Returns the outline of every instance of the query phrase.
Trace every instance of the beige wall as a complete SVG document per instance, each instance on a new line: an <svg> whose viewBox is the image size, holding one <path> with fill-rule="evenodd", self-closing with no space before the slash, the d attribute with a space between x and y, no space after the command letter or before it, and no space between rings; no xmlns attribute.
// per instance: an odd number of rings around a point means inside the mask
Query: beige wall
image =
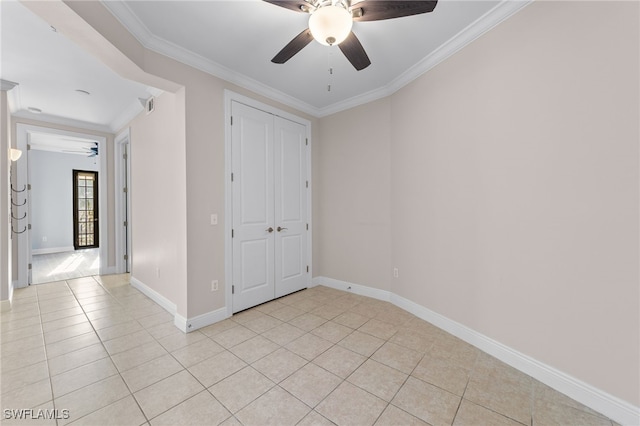
<svg viewBox="0 0 640 426"><path fill-rule="evenodd" d="M175 94L165 93L154 100L155 110L150 114L142 113L129 124L130 134L131 191L131 248L132 258L131 275L175 304L179 315L187 316L186 219L186 206L185 113L184 90Z"/></svg>
<svg viewBox="0 0 640 426"><path fill-rule="evenodd" d="M535 2L390 98L390 198L391 218L391 261L381 264L399 267L399 277L387 284L394 293L413 301L632 404L640 406L640 305L638 265L639 123L639 6L637 2ZM370 165L382 164L388 155L382 134L373 137L375 152L363 155L370 134L366 129L385 120L381 105L368 105L322 120L322 153L318 161L323 203L320 222L326 230L366 221L381 194L372 194L381 177L377 169L358 165L365 157ZM363 254L371 241L366 238L347 243L361 250L346 252L341 234L325 232L321 244L322 260L317 274L382 288L385 284L371 278L371 266L388 255L388 248L380 244L378 252ZM362 129L368 137L354 138L354 129ZM342 229L353 239L357 232ZM354 197L346 201L345 187ZM336 140L349 145L338 149ZM345 252L341 258L327 254Z"/></svg>
<svg viewBox="0 0 640 426"><path fill-rule="evenodd" d="M318 209L315 216L315 227L319 238L317 242L321 258L319 262L314 264L314 274L350 282L358 283L384 290L390 290L391 264L391 218L390 199L391 181L390 168L391 140L390 112L391 102L388 98L380 100L322 119L320 125L321 138L319 152L313 159L313 165L319 175L314 192L317 198Z"/></svg>

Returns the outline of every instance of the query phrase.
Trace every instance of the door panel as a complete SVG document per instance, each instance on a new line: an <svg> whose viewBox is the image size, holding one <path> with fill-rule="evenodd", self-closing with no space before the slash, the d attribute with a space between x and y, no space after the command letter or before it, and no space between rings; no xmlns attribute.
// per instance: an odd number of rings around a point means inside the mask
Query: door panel
<svg viewBox="0 0 640 426"><path fill-rule="evenodd" d="M274 122L276 139L274 151L275 187L275 208L276 232L275 247L276 265L275 270L276 298L307 287L307 267L306 240L307 236L306 221L307 216L306 159L306 128L302 125L276 116Z"/></svg>
<svg viewBox="0 0 640 426"><path fill-rule="evenodd" d="M269 276L273 269L268 267L270 258L269 247L271 240L266 239L257 239L250 241L245 241L241 242L241 262L245 265L252 265L252 267L243 269L243 274L241 278L240 285L243 291L251 291L254 289L269 285Z"/></svg>
<svg viewBox="0 0 640 426"><path fill-rule="evenodd" d="M233 311L236 312L272 299L275 292L274 261L274 233L266 230L274 224L273 147L273 120L270 114L233 102L232 107L232 114L235 120L232 128L232 168L234 175L232 187L233 209L232 225L233 231L232 276L234 289L233 300Z"/></svg>
<svg viewBox="0 0 640 426"><path fill-rule="evenodd" d="M307 235L306 134L307 130L305 126L232 101L231 158L233 175L232 184L232 219L233 239L232 258L233 312L237 312L307 287Z"/></svg>
<svg viewBox="0 0 640 426"><path fill-rule="evenodd" d="M302 253L302 238L298 235L294 235L292 236L281 236L281 246L282 256L280 257L282 276L282 280L286 280L296 278L304 275L306 268L302 270L303 260L301 255Z"/></svg>
<svg viewBox="0 0 640 426"><path fill-rule="evenodd" d="M241 213L240 218L241 224L257 224L264 225L269 224L271 204L268 199L272 193L269 186L273 183L269 176L272 172L272 166L268 164L272 154L267 151L272 149L269 136L263 133L272 127L258 121L245 118L240 123L241 131L239 153L240 158L239 183L241 187Z"/></svg>

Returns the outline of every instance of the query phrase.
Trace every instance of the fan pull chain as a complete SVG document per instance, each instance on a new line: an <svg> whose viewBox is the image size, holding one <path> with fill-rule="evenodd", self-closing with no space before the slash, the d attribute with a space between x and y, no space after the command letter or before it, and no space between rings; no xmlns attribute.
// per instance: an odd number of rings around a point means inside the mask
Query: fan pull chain
<svg viewBox="0 0 640 426"><path fill-rule="evenodd" d="M333 74L333 70L331 61L332 57L332 53L333 47L329 47L331 48L328 51L328 71L329 77L328 75L327 91L331 93L331 87Z"/></svg>

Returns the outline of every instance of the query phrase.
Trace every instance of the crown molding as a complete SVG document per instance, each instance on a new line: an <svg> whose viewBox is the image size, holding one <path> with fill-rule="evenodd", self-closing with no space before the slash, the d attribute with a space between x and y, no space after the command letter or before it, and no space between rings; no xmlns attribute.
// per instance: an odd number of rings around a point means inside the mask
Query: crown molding
<svg viewBox="0 0 640 426"><path fill-rule="evenodd" d="M78 120L62 117L46 114L35 114L23 109L12 114L12 118L19 118L63 126L73 127L74 128L102 133L112 134L113 132L109 126L86 122Z"/></svg>
<svg viewBox="0 0 640 426"><path fill-rule="evenodd" d="M319 113L319 109L309 104L244 75L230 69L224 66L185 49L173 43L159 37L153 36L147 48L161 54L169 57L226 81L257 93L273 100L284 104L313 116L317 117Z"/></svg>
<svg viewBox="0 0 640 426"><path fill-rule="evenodd" d="M144 111L144 107L142 105L139 100L136 99L116 117L109 123L109 132L114 133L118 132L121 130L139 114Z"/></svg>
<svg viewBox="0 0 640 426"><path fill-rule="evenodd" d="M391 95L418 78L481 36L534 1L532 0L503 0L503 1L459 32L423 59L385 86L334 104L320 110L319 117L327 116Z"/></svg>
<svg viewBox="0 0 640 426"><path fill-rule="evenodd" d="M315 117L324 117L342 111L391 95L428 71L534 1L532 0L503 0L496 6L452 37L429 55L389 83L381 87L322 108L316 107L221 65L153 34L138 18L126 3L105 1L101 2L144 47L249 90Z"/></svg>
<svg viewBox="0 0 640 426"><path fill-rule="evenodd" d="M503 1L459 32L418 63L406 71L387 85L388 90L393 93L405 86L477 39L484 34L534 1L532 0L503 0Z"/></svg>
<svg viewBox="0 0 640 426"><path fill-rule="evenodd" d="M320 110L309 104L275 89L256 80L241 74L222 65L155 35L138 18L126 3L118 2L103 1L102 3L131 34L146 48L166 56L249 90L318 118Z"/></svg>

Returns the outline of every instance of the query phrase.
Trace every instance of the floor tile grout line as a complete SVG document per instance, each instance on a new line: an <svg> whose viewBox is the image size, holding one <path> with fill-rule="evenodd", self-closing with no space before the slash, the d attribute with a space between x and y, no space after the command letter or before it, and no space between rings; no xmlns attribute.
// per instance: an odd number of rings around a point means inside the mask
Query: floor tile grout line
<svg viewBox="0 0 640 426"><path fill-rule="evenodd" d="M458 414L464 400L464 395L471 380L471 371L470 371L466 381L465 388L463 392L458 405L456 409L456 411L452 420L452 424L455 423L455 420ZM477 363L477 357L475 362L474 360L474 365L476 361Z"/></svg>
<svg viewBox="0 0 640 426"><path fill-rule="evenodd" d="M49 387L51 394L51 402L55 411L56 407L55 398L53 388L53 382L50 368L49 359L47 353L47 346L44 334L40 305L39 294L36 288L36 297L38 301L38 314L40 318L40 325L42 329L42 342L46 365L47 365L47 371L49 383ZM58 420L56 417L55 422L58 426Z"/></svg>
<svg viewBox="0 0 640 426"><path fill-rule="evenodd" d="M391 399L392 401L398 393L406 383L409 377L414 377L414 379L427 383L430 385L440 389L449 393L456 394L446 389L434 384L429 381L421 379L418 377L413 376L413 374L420 363L422 363L427 354L432 350L435 344L432 341L429 349L425 351L421 350L422 356L420 360L413 368L411 372L407 376L407 377L403 383L399 388ZM473 376L476 372L480 361L480 357L479 354L483 352L480 351L477 355L472 367L468 371L467 380L464 391L462 392L462 396L460 396L460 400L455 413L454 420L458 414L462 404L464 402L466 393ZM335 343L331 341L331 346L319 354L314 357L311 361L305 359L305 364L300 367L285 378L280 381L281 382L276 382L270 379L275 385L270 388L267 392L268 392L276 386L282 389L286 392L291 395L291 393L286 390L287 389L282 388L281 383L293 374L308 365L308 364L313 362L316 366L314 360L335 346L339 346L338 344L341 340L339 342ZM356 371L361 367L363 363L372 358L375 353L384 345L388 342L390 342L392 338L396 335L398 331L388 338L380 338L384 342L380 346L361 363L348 375L344 379L340 377L341 380L338 386L348 380L354 373ZM530 400L530 405L529 410L531 414L530 421L533 422L534 418L535 403L536 397L536 390L534 384L535 382L528 376L530 380L529 381L531 387L529 391ZM44 341L44 326L42 320L42 315L40 309L41 303L45 303L49 300L54 300L57 298L48 298L41 301L38 296L39 292L36 292L36 299L38 303L38 314L40 317L40 328L41 334L43 341L44 346L45 344L45 352L46 350L46 341ZM297 338L304 336L306 334L310 334L322 339L322 337L314 334L313 331L319 327L322 326L328 322L333 322L340 325L335 319L342 314L333 317L329 320L323 317L322 318L326 321L319 326L318 326L308 331L301 329L303 333L302 335ZM287 305L284 306L289 306L293 308L293 309L297 309L303 312L303 313L297 316L282 322L283 324L287 324L291 326L296 327L289 322L302 315L306 313L312 313L310 311L296 307L295 303ZM349 334L342 339L344 339L351 335L356 331L360 331L360 330L365 324L373 319L380 321L382 321L378 315L373 317L368 317L367 321L359 327L351 330ZM199 384L211 394L210 389L205 387L189 370L185 365L176 360L182 367L181 371L186 369L189 373ZM66 284L71 290L75 300L80 303L81 310L86 316L86 312L84 308L80 302L79 302L78 295L72 287L67 283ZM401 324L396 325L395 323L389 323L395 326L394 327L402 329L409 326L411 322L415 320L415 316L412 319ZM112 297L123 306L119 299L112 294L101 282L97 282L101 287L106 290L110 297ZM493 410L481 404L477 404L481 407L497 414L503 417L512 418L502 413L494 410ZM105 350L104 342L97 333L97 331L93 325L93 321L89 320L94 334L97 336L102 345ZM264 330L261 332L257 332L249 328L254 334L253 338L259 336L266 337L267 337L262 335L270 329ZM46 351L45 354L45 358L47 363L50 385L52 385L50 372L49 365L49 359ZM152 335L153 340L161 345L167 353L171 355L175 359L176 359L172 352L169 352L165 347L160 344L159 339L153 336ZM271 353L261 356L258 360L254 360L253 363L249 364L255 371L257 369L252 365L267 356L274 352L269 352ZM567 404L560 402L563 405L574 410L584 412L587 414L593 415L592 414L578 408L574 408ZM143 329L148 332L149 328L156 326L157 324L147 327L141 324L138 318L134 318ZM354 308L363 303L364 303L363 301L350 307L346 309L343 313L349 312ZM323 304L329 304L341 298L336 298L332 299L323 301ZM214 333L216 334L209 335L202 333L206 337L215 342L213 337L220 333ZM287 351L286 345L290 343L283 345L278 344L280 343L274 342L278 348L283 348ZM377 395L375 395L365 389L361 388L354 383L348 382L351 384L363 390L368 393L373 395L377 397ZM223 350L232 353L230 349L246 341L238 343L230 348L223 348ZM381 413L382 415L389 405L394 405L389 401L385 406ZM397 370L396 368L385 364L387 363L382 362L382 364L390 368ZM374 337L379 338L378 336L372 335L363 331L360 332ZM173 351L174 352L183 348L190 346L189 344L184 346ZM122 380L125 381L118 369L116 369ZM199 362L202 362L216 355L216 353L210 357L206 358ZM143 414L146 420L147 417L142 410L140 406L138 405ZM235 324L247 327L242 323L238 322ZM132 395L131 389L127 386L128 391L129 389L129 395ZM256 398L257 399L267 393L265 392ZM53 390L52 393L52 398L55 405L55 399L53 396ZM171 409L176 406L181 404L183 401L170 408ZM272 316L268 314L263 312L262 312L263 315ZM111 360L111 356L107 351L107 355ZM336 389L334 388L328 395L330 395ZM395 405L393 406L403 411L404 411ZM283 321L276 317L272 317L281 321ZM315 411L315 408L311 408L311 411ZM403 347L408 347L401 344L399 345ZM307 299L299 300L303 302ZM381 362L382 361L373 360L377 362ZM236 418L234 413L232 417ZM349 349L342 347L346 350L350 350ZM469 400L469 402L477 403ZM244 408L243 406L238 412ZM318 415L323 416L319 412ZM297 399L295 395L292 396ZM246 364L243 368L246 368ZM319 366L317 367L325 369ZM222 353L221 351L217 353ZM326 370L330 373L332 372ZM404 375L405 373L401 371ZM189 399L188 397L185 401ZM251 401L248 405L252 403ZM409 414L413 415L414 414L408 413ZM48 292L44 294L48 294ZM150 314L150 316L154 314ZM63 341L67 339L63 339ZM214 398L216 397L212 395ZM610 420L605 418L606 420ZM321 402L317 403L320 404ZM515 419L512 420L516 421ZM126 380L125 383L126 386Z"/></svg>
<svg viewBox="0 0 640 426"><path fill-rule="evenodd" d="M147 422L148 423L150 419L147 418L146 413L142 409L139 404L121 373L113 359L111 355L105 346L104 342L93 325L90 319L87 316L87 318L99 341L110 360L113 364L116 370L118 375L122 381L125 385L129 394L133 399ZM76 421L82 418L94 413L105 407L103 407L98 409L84 415L73 421ZM77 298L70 285L72 292L76 298L76 300L85 314L86 317L86 312L84 308ZM106 290L108 291L99 281L92 277L95 282ZM111 405L118 401L115 401L105 406ZM90 385L103 381L101 380ZM126 396L119 400L126 398ZM117 301L115 297L113 298ZM111 293L109 293L112 297Z"/></svg>

